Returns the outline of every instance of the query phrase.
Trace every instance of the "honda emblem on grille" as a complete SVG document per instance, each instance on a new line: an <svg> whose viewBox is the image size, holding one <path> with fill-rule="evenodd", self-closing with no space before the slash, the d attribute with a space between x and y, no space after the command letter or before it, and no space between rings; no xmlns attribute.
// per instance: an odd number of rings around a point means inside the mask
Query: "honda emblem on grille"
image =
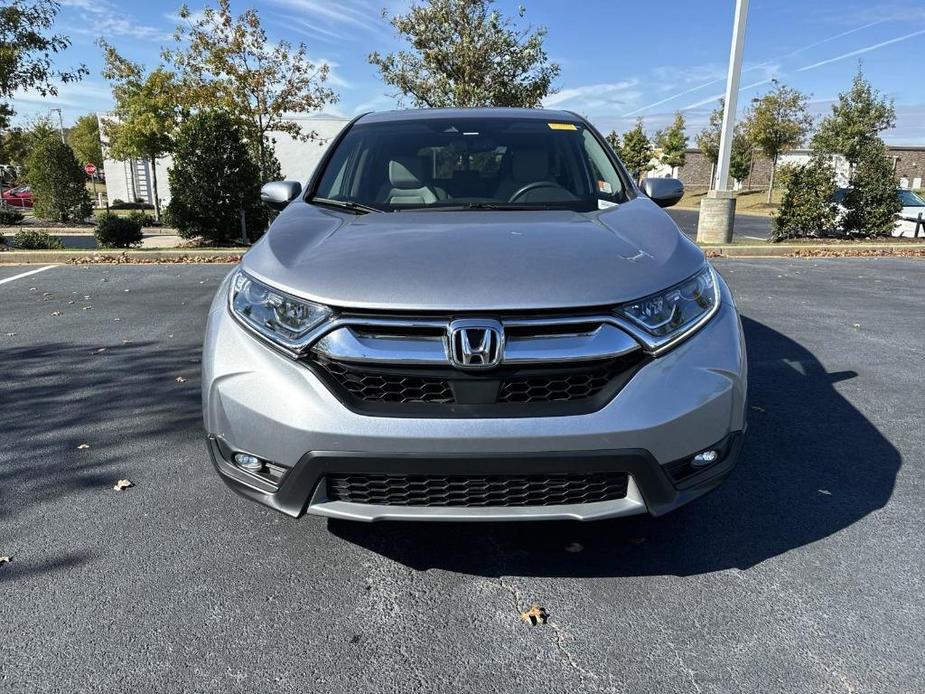
<svg viewBox="0 0 925 694"><path fill-rule="evenodd" d="M468 369L489 368L498 366L502 360L504 348L504 331L500 322L488 319L464 319L453 321L449 324L447 334L447 352L451 363L457 368Z"/></svg>

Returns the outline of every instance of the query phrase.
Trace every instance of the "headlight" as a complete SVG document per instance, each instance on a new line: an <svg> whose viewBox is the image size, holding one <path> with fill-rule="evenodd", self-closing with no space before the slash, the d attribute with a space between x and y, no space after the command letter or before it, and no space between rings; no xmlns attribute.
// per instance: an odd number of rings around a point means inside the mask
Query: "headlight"
<svg viewBox="0 0 925 694"><path fill-rule="evenodd" d="M719 292L713 270L708 266L697 274L681 283L661 292L622 306L617 309L617 313L626 318L634 325L642 329L646 335L654 338L645 340L655 349L673 341L699 326L717 310L719 302Z"/></svg>
<svg viewBox="0 0 925 694"><path fill-rule="evenodd" d="M297 349L301 338L331 316L331 310L327 307L285 294L260 283L238 270L232 280L230 288L230 303L232 311L249 327L265 337L289 349Z"/></svg>

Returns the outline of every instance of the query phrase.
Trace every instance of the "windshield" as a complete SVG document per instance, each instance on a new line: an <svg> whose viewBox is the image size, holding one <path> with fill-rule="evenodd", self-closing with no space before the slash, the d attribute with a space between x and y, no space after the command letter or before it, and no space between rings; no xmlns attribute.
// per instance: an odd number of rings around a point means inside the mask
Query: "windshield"
<svg viewBox="0 0 925 694"><path fill-rule="evenodd" d="M482 209L565 208L583 211L602 209L626 200L624 181L596 136L582 123L533 119L464 117L460 118L406 120L355 125L338 144L321 177L313 199L349 203L389 211L414 208L451 209Z"/></svg>
<svg viewBox="0 0 925 694"><path fill-rule="evenodd" d="M925 207L925 202L917 195L911 191L900 189L897 192L903 207Z"/></svg>

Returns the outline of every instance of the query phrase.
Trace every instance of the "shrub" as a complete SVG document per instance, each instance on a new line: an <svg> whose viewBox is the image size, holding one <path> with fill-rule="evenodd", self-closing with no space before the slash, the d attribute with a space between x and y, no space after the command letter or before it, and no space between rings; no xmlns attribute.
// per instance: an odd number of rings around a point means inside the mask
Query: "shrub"
<svg viewBox="0 0 925 694"><path fill-rule="evenodd" d="M842 203L845 209L843 224L845 233L849 235L874 237L892 235L895 226L896 216L901 210L902 206L896 193L897 184L891 163L881 142L864 148L857 164L853 170L848 190Z"/></svg>
<svg viewBox="0 0 925 694"><path fill-rule="evenodd" d="M126 215L126 218L130 219L138 223L139 227L148 227L153 226L157 223L155 217L140 210L135 210Z"/></svg>
<svg viewBox="0 0 925 694"><path fill-rule="evenodd" d="M15 235L14 242L15 248L30 250L53 249L58 249L63 248L63 244L56 238L50 236L45 232L37 230L22 229Z"/></svg>
<svg viewBox="0 0 925 694"><path fill-rule="evenodd" d="M17 210L5 207L0 207L0 226L9 226L21 223L25 216Z"/></svg>
<svg viewBox="0 0 925 694"><path fill-rule="evenodd" d="M94 233L99 245L103 247L110 247L125 248L140 245L142 238L142 228L140 223L131 216L123 217L113 214L103 214L98 216L96 229Z"/></svg>
<svg viewBox="0 0 925 694"><path fill-rule="evenodd" d="M829 236L836 226L837 208L834 199L836 189L833 166L823 157L815 157L805 165L795 167L787 174L787 185L777 212L773 217L772 240L777 241L789 238Z"/></svg>
<svg viewBox="0 0 925 694"><path fill-rule="evenodd" d="M200 112L185 121L177 136L169 178L172 198L168 208L170 218L183 238L202 237L215 244L233 242L240 237L242 212L250 240L258 238L265 229L268 217L267 211L260 202L260 174L243 141L239 124L227 114L219 112Z"/></svg>
<svg viewBox="0 0 925 694"><path fill-rule="evenodd" d="M92 203L85 185L86 175L70 147L53 137L45 137L35 144L28 158L28 180L34 195L34 210L37 217L63 222L76 220L81 221L91 215Z"/></svg>

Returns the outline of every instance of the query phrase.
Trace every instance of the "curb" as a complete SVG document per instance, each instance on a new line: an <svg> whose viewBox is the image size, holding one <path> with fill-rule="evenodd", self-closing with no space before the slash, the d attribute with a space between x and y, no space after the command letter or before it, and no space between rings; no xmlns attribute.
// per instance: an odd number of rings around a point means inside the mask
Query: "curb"
<svg viewBox="0 0 925 694"><path fill-rule="evenodd" d="M837 257L888 257L892 256L911 257L925 257L925 244L812 244L768 244L759 245L700 245L707 258L759 258L763 257L802 258Z"/></svg>
<svg viewBox="0 0 925 694"><path fill-rule="evenodd" d="M243 250L233 249L164 249L117 251L101 251L97 249L88 250L56 250L10 251L0 252L0 265L23 264L120 264L179 263L237 263L243 254Z"/></svg>

